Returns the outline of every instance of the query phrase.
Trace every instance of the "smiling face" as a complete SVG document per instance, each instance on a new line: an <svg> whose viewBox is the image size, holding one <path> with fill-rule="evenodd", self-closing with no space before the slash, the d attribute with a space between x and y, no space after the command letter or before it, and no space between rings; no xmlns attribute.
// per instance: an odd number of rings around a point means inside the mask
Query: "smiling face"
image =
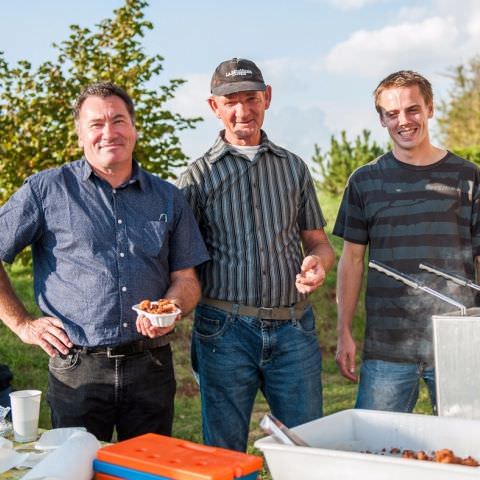
<svg viewBox="0 0 480 480"><path fill-rule="evenodd" d="M259 145L261 136L260 130L263 124L265 112L269 107L271 100L271 87L268 85L265 91L245 91L223 96L213 96L208 99L209 105L215 114L223 123L225 127L225 140L232 145L245 146L252 146Z"/></svg>
<svg viewBox="0 0 480 480"><path fill-rule="evenodd" d="M430 146L428 126L428 121L433 115L433 104L427 104L419 89L418 85L386 88L379 94L378 103L380 114L380 121L383 127L387 128L390 136L394 144L393 152L398 159L404 153L414 153Z"/></svg>
<svg viewBox="0 0 480 480"><path fill-rule="evenodd" d="M132 119L123 100L117 96L113 95L108 97L91 96L85 99L81 107L76 124L79 142L79 146L84 150L85 157L94 170L102 177L114 175L128 178L132 169L132 157L137 135Z"/></svg>

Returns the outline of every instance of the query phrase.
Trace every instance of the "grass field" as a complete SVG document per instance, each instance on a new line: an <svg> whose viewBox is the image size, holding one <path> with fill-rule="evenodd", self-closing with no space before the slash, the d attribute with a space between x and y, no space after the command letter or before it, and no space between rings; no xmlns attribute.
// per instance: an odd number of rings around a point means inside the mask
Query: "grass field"
<svg viewBox="0 0 480 480"><path fill-rule="evenodd" d="M311 299L316 313L318 333L323 353L323 362L324 404L325 414L330 414L353 406L356 387L339 375L335 362L336 334L335 270L329 274L324 286L312 295ZM177 331L176 339L173 344L178 387L176 401L176 412L174 424L174 436L200 442L201 438L200 403L198 389L190 370L189 349L191 326L191 319L183 319ZM36 388L46 392L48 357L37 347L23 344L1 323L0 362L9 364L14 373L14 389ZM14 264L9 270L15 288L30 310L35 311L32 289L32 280L30 270L18 264ZM257 424L264 413L269 409L263 397L259 394L252 419L250 439L250 451L254 451L252 445L255 440L263 435ZM327 233L332 230L339 199L321 195L321 202L323 210L328 222ZM363 330L363 306L360 304L354 326L355 337L360 343ZM422 388L420 400L416 408L417 412L426 413L430 411L426 390ZM43 398L42 403L40 426L47 429L50 425L48 408ZM341 241L337 238L330 236L338 257L341 250ZM263 478L269 478L268 474L264 473Z"/></svg>

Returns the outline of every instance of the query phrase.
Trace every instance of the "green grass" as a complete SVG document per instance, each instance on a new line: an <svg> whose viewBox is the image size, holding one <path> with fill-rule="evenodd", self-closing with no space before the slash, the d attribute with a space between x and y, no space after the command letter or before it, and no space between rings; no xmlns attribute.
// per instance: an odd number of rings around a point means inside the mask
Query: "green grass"
<svg viewBox="0 0 480 480"><path fill-rule="evenodd" d="M335 363L336 335L335 268L328 276L324 286L312 295L311 300L316 313L318 333L323 353L324 410L326 414L353 407L356 390L356 386L345 379L339 374ZM189 349L191 330L191 318L185 318L179 327L173 345L177 382L176 410L174 424L174 436L194 441L201 442L200 402L198 388L191 373L189 357ZM14 373L14 389L36 388L46 392L47 384L47 370L48 358L39 347L23 344L2 324L0 324L0 362L9 364ZM33 300L31 272L19 264L15 264L8 270L16 290L31 312L35 312L36 308ZM338 256L341 252L341 240L330 235L340 199L321 195L321 205L328 223L327 231ZM256 402L251 424L251 431L249 441L249 451L257 453L253 447L253 442L264 435L257 424L269 407L260 393ZM354 335L360 347L364 324L363 318L364 314L363 301L359 306L354 324ZM426 389L422 387L420 398L415 411L419 413L431 413ZM43 397L41 410L40 427L50 428L50 422L48 408ZM262 478L269 479L268 474L263 471Z"/></svg>

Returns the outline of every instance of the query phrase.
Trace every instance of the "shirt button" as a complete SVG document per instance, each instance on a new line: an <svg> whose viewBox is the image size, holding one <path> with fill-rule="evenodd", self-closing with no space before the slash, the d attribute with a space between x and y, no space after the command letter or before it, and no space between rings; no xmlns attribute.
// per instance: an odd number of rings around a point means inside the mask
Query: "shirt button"
<svg viewBox="0 0 480 480"><path fill-rule="evenodd" d="M120 254L120 258L121 256L123 258L125 255L122 251Z"/></svg>
<svg viewBox="0 0 480 480"><path fill-rule="evenodd" d="M124 286L120 289L124 292L128 291L127 290L127 287Z"/></svg>
<svg viewBox="0 0 480 480"><path fill-rule="evenodd" d="M126 328L128 327L128 324L127 323L123 323L123 327Z"/></svg>
<svg viewBox="0 0 480 480"><path fill-rule="evenodd" d="M118 219L117 222L118 224L122 224L123 223L122 219Z"/></svg>
<svg viewBox="0 0 480 480"><path fill-rule="evenodd" d="M116 189L113 189L112 192L114 195L116 193Z"/></svg>

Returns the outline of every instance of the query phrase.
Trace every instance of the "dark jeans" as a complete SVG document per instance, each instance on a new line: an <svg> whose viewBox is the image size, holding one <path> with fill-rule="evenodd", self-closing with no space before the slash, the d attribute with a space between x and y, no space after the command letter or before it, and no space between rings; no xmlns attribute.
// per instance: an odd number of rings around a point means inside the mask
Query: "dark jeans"
<svg viewBox="0 0 480 480"><path fill-rule="evenodd" d="M103 353L85 353L76 351L62 358L58 357L51 358L49 364L49 380L47 400L51 409L52 424L54 428L77 426L84 426L100 440L110 441L115 426L119 441L147 433L171 435L174 409L174 398L176 387L170 345L161 347L138 354L117 358L109 358Z"/></svg>
<svg viewBox="0 0 480 480"><path fill-rule="evenodd" d="M0 406L6 407L10 407L10 399L9 395L12 391L11 387L8 387L0 391Z"/></svg>
<svg viewBox="0 0 480 480"><path fill-rule="evenodd" d="M10 399L9 395L12 391L11 386L11 382L13 378L13 374L8 366L4 364L0 364L0 406L6 407L10 407Z"/></svg>
<svg viewBox="0 0 480 480"><path fill-rule="evenodd" d="M253 317L235 315L201 303L196 309L193 335L192 352L193 367L198 370L202 405L203 436L205 444L241 451L246 451L250 419L256 395L259 389L263 392L273 414L289 428L322 417L322 385L321 381L322 359L315 328L315 319L311 307L307 308L302 318L287 320L263 320Z"/></svg>

